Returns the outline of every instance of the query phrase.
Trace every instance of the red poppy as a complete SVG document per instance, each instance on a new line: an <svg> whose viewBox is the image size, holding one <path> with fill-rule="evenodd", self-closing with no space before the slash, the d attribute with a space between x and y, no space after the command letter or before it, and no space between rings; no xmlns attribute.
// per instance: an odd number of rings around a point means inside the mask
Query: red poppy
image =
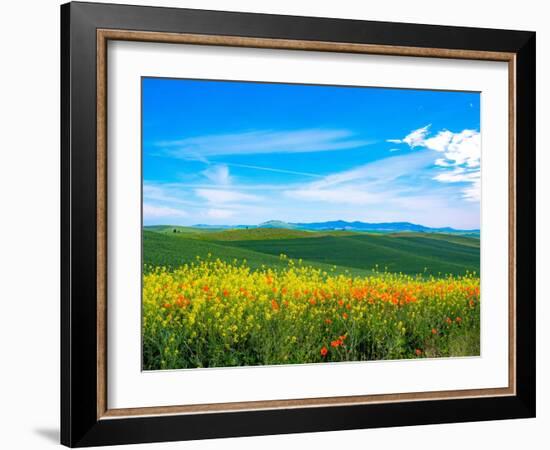
<svg viewBox="0 0 550 450"><path fill-rule="evenodd" d="M328 349L324 346L323 346L320 351L321 356L325 357L327 355L328 351Z"/></svg>

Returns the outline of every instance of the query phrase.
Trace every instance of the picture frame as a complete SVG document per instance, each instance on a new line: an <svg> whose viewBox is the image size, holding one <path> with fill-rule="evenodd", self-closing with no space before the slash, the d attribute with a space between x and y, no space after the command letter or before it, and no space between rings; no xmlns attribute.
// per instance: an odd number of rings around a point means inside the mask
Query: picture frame
<svg viewBox="0 0 550 450"><path fill-rule="evenodd" d="M535 417L535 101L535 36L532 32L351 20L73 2L61 6L61 444L74 447L353 429ZM108 128L107 43L114 41L178 44L293 51L299 54L306 51L474 61L499 61L508 64L508 181L508 299L508 386L495 388L304 398L277 400L206 403L202 405L151 405L139 408L110 408L108 404L108 332L107 283L108 267L107 192L108 169L107 158Z"/></svg>

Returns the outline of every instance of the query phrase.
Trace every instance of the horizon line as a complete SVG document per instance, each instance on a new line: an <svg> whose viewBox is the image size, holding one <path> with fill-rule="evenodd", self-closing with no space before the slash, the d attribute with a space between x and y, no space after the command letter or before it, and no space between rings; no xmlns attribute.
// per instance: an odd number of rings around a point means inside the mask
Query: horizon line
<svg viewBox="0 0 550 450"><path fill-rule="evenodd" d="M210 227L226 228L243 227L260 227L263 225L275 222L291 225L303 225L322 224L332 222L342 222L348 224L381 225L387 225L404 224L436 230L443 229L449 229L457 231L480 231L480 228L457 228L448 225L444 226L429 226L417 223L405 221L372 222L364 222L359 220L349 221L340 219L309 222L290 222L272 219L256 224L252 224L242 223L230 225L231 224L220 224L196 223L191 225L171 224L166 223L148 224L149 225L142 224L142 228L164 226L169 227L187 227L191 228Z"/></svg>

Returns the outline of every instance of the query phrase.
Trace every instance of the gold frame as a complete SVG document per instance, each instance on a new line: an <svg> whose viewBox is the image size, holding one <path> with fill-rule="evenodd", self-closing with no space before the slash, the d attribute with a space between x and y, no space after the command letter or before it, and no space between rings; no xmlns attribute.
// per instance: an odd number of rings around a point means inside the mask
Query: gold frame
<svg viewBox="0 0 550 450"><path fill-rule="evenodd" d="M515 53L361 44L237 37L231 36L166 33L105 29L97 29L97 36L97 337L97 419L112 419L124 417L183 414L211 413L258 410L334 406L412 401L453 399L483 397L512 396L516 395L516 301L514 288L516 277L516 237L515 233L516 211L515 133L516 125L516 57ZM108 40L114 40L259 48L371 54L399 56L483 60L507 62L509 75L509 235L508 239L509 251L509 360L508 387L500 388L440 391L410 393L257 401L174 406L109 409L107 403L107 294L106 290L107 270L107 184L107 44Z"/></svg>

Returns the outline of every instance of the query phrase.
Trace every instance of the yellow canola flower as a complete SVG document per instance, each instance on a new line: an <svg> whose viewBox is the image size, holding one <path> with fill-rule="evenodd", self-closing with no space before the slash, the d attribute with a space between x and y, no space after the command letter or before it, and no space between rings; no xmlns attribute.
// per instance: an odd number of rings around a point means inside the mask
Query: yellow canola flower
<svg viewBox="0 0 550 450"><path fill-rule="evenodd" d="M279 258L288 265L283 269L268 267L253 270L241 261L225 262L210 256L172 270L149 267L143 277L143 315L144 365L153 368L173 368L217 365L272 364L287 362L315 362L380 358L415 357L414 349L425 341L428 348L435 348L439 339L449 339L470 328L474 334L479 324L480 299L479 278L474 274L441 278L382 273L362 277L330 270L324 271L296 262L284 255ZM319 351L325 346L329 353L324 358Z"/></svg>

